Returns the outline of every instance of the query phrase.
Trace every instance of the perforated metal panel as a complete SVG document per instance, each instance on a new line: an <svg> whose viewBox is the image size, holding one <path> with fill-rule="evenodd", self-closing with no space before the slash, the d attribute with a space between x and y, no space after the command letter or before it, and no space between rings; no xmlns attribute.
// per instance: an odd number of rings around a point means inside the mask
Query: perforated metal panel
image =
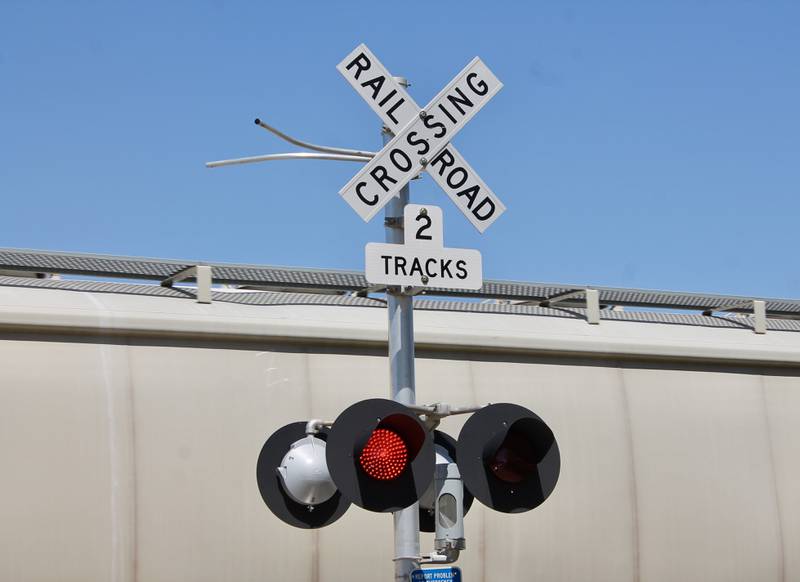
<svg viewBox="0 0 800 582"><path fill-rule="evenodd" d="M385 302L377 298L297 292L216 290L212 293L213 301L258 306L283 305L322 305L352 307L385 307ZM187 299L195 299L195 293L193 288L165 288L158 285L28 278L0 276L0 286L24 287L100 293L110 293ZM586 319L586 309L573 306L545 307L507 303L485 303L439 299L417 299L414 303L415 309L426 311L449 311L471 313L490 313L523 316L538 316L577 319ZM602 310L600 319L605 320L743 329L752 329L754 318L744 315L722 315L709 317L700 315L637 311L624 311ZM800 332L800 320L790 319L767 319L767 330Z"/></svg>
<svg viewBox="0 0 800 582"><path fill-rule="evenodd" d="M13 249L0 249L0 271L21 271L86 275L110 278L143 279L162 281L187 268L198 265L210 265L214 283L263 288L271 290L337 294L354 293L366 294L372 290L361 272L324 270L215 263L199 261L180 261L84 254L58 253ZM602 305L666 309L727 311L735 313L751 313L753 297L748 297L602 287L587 285L567 285L505 281L486 281L480 290L472 291L432 288L425 290L423 294L437 296L503 300L536 304L570 292L579 292L576 296L560 301L558 307L578 307L585 304L580 291L596 288ZM765 300L767 316L800 319L800 300L768 299Z"/></svg>

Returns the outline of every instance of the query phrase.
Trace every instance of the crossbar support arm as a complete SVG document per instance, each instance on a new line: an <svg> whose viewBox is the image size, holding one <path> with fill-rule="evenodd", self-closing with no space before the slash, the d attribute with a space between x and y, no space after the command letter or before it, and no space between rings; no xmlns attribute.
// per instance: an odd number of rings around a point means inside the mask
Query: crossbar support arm
<svg viewBox="0 0 800 582"><path fill-rule="evenodd" d="M375 156L376 152L361 150L355 150L347 148L341 148L329 146L323 146L300 140L289 135L266 123L259 118L255 118L255 124L263 128L291 144L313 151L325 153L347 155L370 159Z"/></svg>
<svg viewBox="0 0 800 582"><path fill-rule="evenodd" d="M269 154L240 158L212 161L205 164L207 168L213 168L269 161L292 160L302 160L307 159L322 160L345 161L364 163L368 158L353 155L303 152L290 152L286 153Z"/></svg>

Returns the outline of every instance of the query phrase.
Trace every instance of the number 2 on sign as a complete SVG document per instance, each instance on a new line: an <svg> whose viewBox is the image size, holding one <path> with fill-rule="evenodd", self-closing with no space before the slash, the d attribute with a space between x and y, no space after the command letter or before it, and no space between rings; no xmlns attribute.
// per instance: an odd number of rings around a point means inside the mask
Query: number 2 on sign
<svg viewBox="0 0 800 582"><path fill-rule="evenodd" d="M416 240L432 240L432 236L428 234L428 235L422 233L430 228L432 224L432 220L427 214L418 214L416 218L417 222L423 221L425 223L416 231Z"/></svg>
<svg viewBox="0 0 800 582"><path fill-rule="evenodd" d="M443 218L441 208L430 205L409 204L404 207L404 223L407 227L405 239L405 244L443 247Z"/></svg>

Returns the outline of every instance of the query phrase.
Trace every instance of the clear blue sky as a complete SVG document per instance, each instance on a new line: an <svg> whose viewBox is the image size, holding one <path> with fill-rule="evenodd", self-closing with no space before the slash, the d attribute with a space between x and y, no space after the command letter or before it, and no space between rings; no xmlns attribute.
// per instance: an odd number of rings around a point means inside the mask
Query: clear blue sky
<svg viewBox="0 0 800 582"><path fill-rule="evenodd" d="M337 73L335 64L364 41L393 73L409 77L413 98L424 104L476 54L503 80L505 87L453 141L509 209L483 236L477 233L429 178L414 182L411 199L444 207L446 246L477 248L483 252L485 277L493 278L800 297L798 226L800 215L800 2L366 2L78 2L0 1L0 246L330 268L363 269L363 244L384 239L380 217L365 225L336 194L359 166L332 162L282 162L208 170L204 161L292 149L252 123L259 116L294 135L318 143L377 150L380 142L378 118Z"/></svg>

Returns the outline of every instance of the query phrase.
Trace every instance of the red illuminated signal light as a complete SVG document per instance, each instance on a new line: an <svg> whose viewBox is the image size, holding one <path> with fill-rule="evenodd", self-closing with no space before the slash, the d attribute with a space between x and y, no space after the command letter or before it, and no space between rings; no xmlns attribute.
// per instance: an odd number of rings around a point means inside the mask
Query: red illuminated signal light
<svg viewBox="0 0 800 582"><path fill-rule="evenodd" d="M346 409L335 419L326 443L326 463L332 479L344 498L367 510L384 513L395 512L408 507L420 499L433 481L435 462L433 437L415 413L405 406L392 400L375 398L359 401Z"/></svg>
<svg viewBox="0 0 800 582"><path fill-rule="evenodd" d="M361 467L371 478L384 481L396 479L404 470L408 463L408 448L402 438L395 431L380 428L373 431L362 451L359 460Z"/></svg>

